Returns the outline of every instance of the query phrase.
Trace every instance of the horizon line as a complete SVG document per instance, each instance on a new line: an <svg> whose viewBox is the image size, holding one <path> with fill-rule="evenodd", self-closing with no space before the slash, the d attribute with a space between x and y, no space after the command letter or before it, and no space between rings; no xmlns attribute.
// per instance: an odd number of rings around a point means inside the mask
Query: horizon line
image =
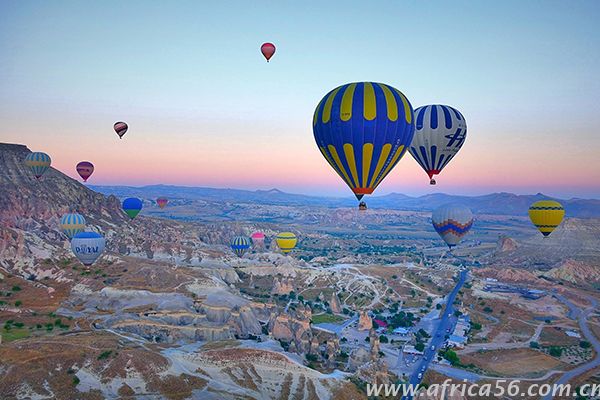
<svg viewBox="0 0 600 400"><path fill-rule="evenodd" d="M201 189L224 190L232 190L251 193L276 191L283 194L316 198L323 198L345 200L350 199L355 200L354 196L315 195L311 194L290 192L284 191L275 187L268 189L244 189L232 187L193 186L157 183L157 184L142 185L138 186L134 185L108 184L88 184L87 187L110 187L131 188L142 189L160 186L176 188ZM450 194L442 192L437 192L414 196L398 192L394 192L378 195L369 196L367 199L371 199L380 198L393 195L400 195L416 199L427 196L438 195L473 198L502 194L507 194L517 196L543 196L548 198L568 201L577 200L591 200L600 201L600 198L590 197L589 198L579 197L564 198L548 195L540 192L536 193L521 194L504 191L498 192L491 192L484 194L477 195L457 194Z"/></svg>

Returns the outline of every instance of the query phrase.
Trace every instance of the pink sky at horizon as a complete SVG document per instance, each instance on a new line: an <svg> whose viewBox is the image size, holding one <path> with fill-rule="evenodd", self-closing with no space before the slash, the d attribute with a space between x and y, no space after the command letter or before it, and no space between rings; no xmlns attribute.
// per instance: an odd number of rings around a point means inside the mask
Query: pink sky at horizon
<svg viewBox="0 0 600 400"><path fill-rule="evenodd" d="M61 136L52 134L60 127L60 121L54 121L44 126L32 127L26 121L18 128L30 132L35 129L36 135L28 134L27 146L33 151L44 151L51 155L54 167L74 178L79 179L74 168L77 162L85 160L94 163L96 170L87 183L94 185L121 185L138 186L160 184L246 189L250 190L275 188L289 192L318 195L351 196L351 192L325 161L316 147L309 125L306 129L289 128L286 136L278 136L279 127L275 124L257 121L232 123L216 120L197 128L202 134L193 132L194 121L174 122L158 119L158 125L149 126L148 122L132 119L129 131L121 141L112 130L112 122L102 129L91 129L84 137L73 125L63 126ZM600 197L600 186L588 182L600 182L600 166L588 174L574 174L574 168L565 168L564 164L547 161L545 154L530 154L527 146L516 145L514 136L484 134L490 127L478 127L475 122L470 124L467 142L459 154L438 177L438 185L430 186L426 175L408 153L404 157L376 191L375 196L394 192L416 195L439 192L472 195L504 191L526 194L543 193L563 198L578 197ZM581 148L566 140L555 144L557 151L575 151L580 153L580 158L598 164L591 148ZM499 151L480 153L491 141L496 148L513 148L509 154ZM11 133L8 141L21 143L19 131ZM534 166L523 171L523 159ZM245 128L253 123L252 135ZM530 146L534 146L535 137L529 137Z"/></svg>

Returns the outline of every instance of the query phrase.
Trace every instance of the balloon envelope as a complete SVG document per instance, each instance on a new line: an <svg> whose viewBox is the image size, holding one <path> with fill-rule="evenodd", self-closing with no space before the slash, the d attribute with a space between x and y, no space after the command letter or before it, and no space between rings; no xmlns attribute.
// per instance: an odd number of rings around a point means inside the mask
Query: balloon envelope
<svg viewBox="0 0 600 400"><path fill-rule="evenodd" d="M237 236L232 239L231 243L231 247L234 252L238 257L242 257L250 246L250 242L249 239L243 236Z"/></svg>
<svg viewBox="0 0 600 400"><path fill-rule="evenodd" d="M51 159L49 155L45 153L41 152L33 152L28 154L25 160L25 163L30 169L38 180L47 170L51 164Z"/></svg>
<svg viewBox="0 0 600 400"><path fill-rule="evenodd" d="M432 218L433 226L437 232L450 248L458 244L462 239L470 230L473 224L473 215L470 209L462 205L456 204L447 204L439 207L433 211Z"/></svg>
<svg viewBox="0 0 600 400"><path fill-rule="evenodd" d="M276 242L278 246L285 255L290 252L296 247L297 243L297 238L295 234L291 232L280 232L276 237Z"/></svg>
<svg viewBox="0 0 600 400"><path fill-rule="evenodd" d="M156 201L158 205L161 209L165 208L168 202L168 199L163 197L159 197Z"/></svg>
<svg viewBox="0 0 600 400"><path fill-rule="evenodd" d="M263 232L261 232L258 231L251 234L252 243L257 246L264 245L265 235Z"/></svg>
<svg viewBox="0 0 600 400"><path fill-rule="evenodd" d="M414 110L416 126L414 137L410 149L410 153L428 175L434 185L433 176L440 173L443 169L458 152L464 143L466 137L467 129L465 118L460 112L452 107L444 105L425 105Z"/></svg>
<svg viewBox="0 0 600 400"><path fill-rule="evenodd" d="M67 213L62 216L60 220L60 224L61 228L67 237L71 239L77 234L81 232L85 229L86 222L84 217L77 213Z"/></svg>
<svg viewBox="0 0 600 400"><path fill-rule="evenodd" d="M399 161L408 149L414 134L413 108L406 97L398 90L386 84L367 82L359 82L344 85L330 91L321 101L316 108L313 119L313 131L315 140L320 151L329 164L350 188L359 200L366 194L371 194Z"/></svg>
<svg viewBox="0 0 600 400"><path fill-rule="evenodd" d="M118 136L119 136L122 140L123 134L124 136L128 129L128 124L124 122L119 121L114 124L114 129Z"/></svg>
<svg viewBox="0 0 600 400"><path fill-rule="evenodd" d="M82 161L77 164L76 169L78 173L84 181L85 183L90 176L91 176L94 171L94 165L90 162L86 161Z"/></svg>
<svg viewBox="0 0 600 400"><path fill-rule="evenodd" d="M132 219L133 219L138 215L141 210L143 206L142 200L141 200L137 198L128 198L123 201L122 206L123 209L128 216Z"/></svg>
<svg viewBox="0 0 600 400"><path fill-rule="evenodd" d="M262 54L266 59L268 63L270 59L274 54L276 49L276 48L274 44L267 42L263 44L262 43L261 50Z"/></svg>
<svg viewBox="0 0 600 400"><path fill-rule="evenodd" d="M564 207L559 202L552 200L541 200L532 204L529 209L529 217L532 222L544 236L548 236L559 226L563 219L565 214Z"/></svg>
<svg viewBox="0 0 600 400"><path fill-rule="evenodd" d="M100 234L93 232L81 232L76 234L71 241L71 248L76 257L86 266L92 265L100 256L104 250L105 246L105 239Z"/></svg>

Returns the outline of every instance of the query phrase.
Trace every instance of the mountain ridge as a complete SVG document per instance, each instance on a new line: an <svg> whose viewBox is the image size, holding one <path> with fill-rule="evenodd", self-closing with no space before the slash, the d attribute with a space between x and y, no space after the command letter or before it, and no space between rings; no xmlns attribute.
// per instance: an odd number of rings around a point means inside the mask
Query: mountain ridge
<svg viewBox="0 0 600 400"><path fill-rule="evenodd" d="M526 215L530 204L536 201L544 199L553 199L561 202L567 210L567 216L583 218L595 218L600 217L600 200L575 198L567 199L562 199L538 193L533 195L522 195L506 192L497 192L478 196L452 195L441 193L433 193L415 197L396 192L384 195L371 197L365 200L370 207L412 211L430 211L443 204L455 202L463 203L477 213L521 216ZM314 196L284 192L278 189L262 190L250 190L227 188L218 188L170 185L127 186L113 185L89 185L91 189L107 195L122 197L127 194L150 199L160 196L169 196L174 199L197 200L209 200L239 202L249 202L258 201L262 204L279 205L316 206L333 208L340 207L356 207L356 201L352 198Z"/></svg>

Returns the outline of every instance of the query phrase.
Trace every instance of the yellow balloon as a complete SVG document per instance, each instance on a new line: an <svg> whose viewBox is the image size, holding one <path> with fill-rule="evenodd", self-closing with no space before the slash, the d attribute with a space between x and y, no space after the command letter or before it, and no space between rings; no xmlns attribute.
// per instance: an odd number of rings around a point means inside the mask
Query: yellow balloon
<svg viewBox="0 0 600 400"><path fill-rule="evenodd" d="M296 246L297 242L297 238L295 234L291 232L280 232L276 237L276 242L278 246L284 254L291 252Z"/></svg>
<svg viewBox="0 0 600 400"><path fill-rule="evenodd" d="M565 211L563 207L559 202L551 200L541 200L532 204L529 209L529 216L532 222L545 237L551 234L561 223L565 214Z"/></svg>

